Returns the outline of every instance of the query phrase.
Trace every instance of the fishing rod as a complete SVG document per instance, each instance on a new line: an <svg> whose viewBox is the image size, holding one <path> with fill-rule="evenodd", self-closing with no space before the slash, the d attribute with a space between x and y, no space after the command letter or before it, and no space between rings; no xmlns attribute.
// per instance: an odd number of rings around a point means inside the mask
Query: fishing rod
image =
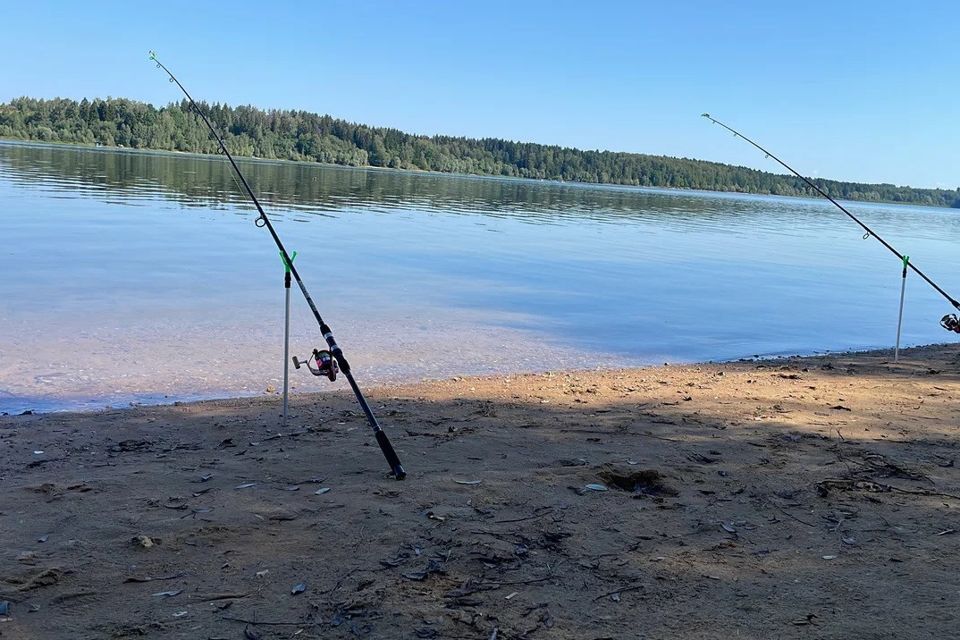
<svg viewBox="0 0 960 640"><path fill-rule="evenodd" d="M901 260L904 266L904 275L907 268L911 269L945 298L956 309L960 312L960 302L951 296L891 245L853 214L809 179L802 175L771 152L733 128L714 118L708 113L702 113L703 117L731 132L734 136L742 139L765 154L765 156L774 160L804 182L822 196L828 200L865 230L864 238L873 237ZM945 329L960 333L960 318L955 314L947 314L941 319L940 323Z"/></svg>
<svg viewBox="0 0 960 640"><path fill-rule="evenodd" d="M220 152L226 156L245 191L254 204L260 216L255 221L256 226L267 229L278 247L284 263L300 289L319 326L320 331L330 350L313 350L312 357L316 364L316 368L307 364L313 375L328 377L331 381L335 380L337 373L341 371L346 378L374 433L378 444L391 469L392 476L401 481L406 475L401 463L386 434L378 422L353 376L349 364L340 347L335 341L332 331L322 318L317 307L306 288L298 272L267 215L222 139L209 120L183 85L170 70L157 59L155 52L149 51L149 59L153 62L169 76L169 81L176 84L187 98L191 106L204 122L219 145ZM294 358L295 367L299 369L301 362Z"/></svg>

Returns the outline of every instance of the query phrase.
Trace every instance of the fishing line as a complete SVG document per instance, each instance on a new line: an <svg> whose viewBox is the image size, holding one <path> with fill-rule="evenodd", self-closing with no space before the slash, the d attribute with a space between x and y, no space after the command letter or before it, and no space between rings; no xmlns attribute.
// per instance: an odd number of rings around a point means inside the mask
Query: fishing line
<svg viewBox="0 0 960 640"><path fill-rule="evenodd" d="M388 438L373 413L354 378L349 364L340 347L336 342L329 326L325 323L284 246L256 196L221 137L187 90L171 71L157 59L155 52L151 51L148 58L169 76L169 80L177 85L189 101L190 105L203 121L218 143L220 151L229 161L244 190L255 206L259 214L255 221L256 226L266 228L275 242L286 265L301 291L319 326L321 333L330 351L313 349L313 357L318 367L310 369L316 375L326 375L330 380L334 380L338 371L343 373L349 384L374 433L379 446L391 469L391 472L397 480L402 480L406 474L397 455Z"/></svg>
<svg viewBox="0 0 960 640"><path fill-rule="evenodd" d="M774 160L804 182L822 196L828 200L860 226L865 232L864 238L873 237L897 257L904 264L905 268L911 269L952 304L955 309L960 310L960 302L951 296L911 262L902 254L853 214L809 179L802 175L771 152L733 128L714 118L708 113L702 113L703 117L729 131L735 136L744 140L765 154L765 156ZM941 324L945 329L960 333L960 323L955 315L948 314L941 320Z"/></svg>

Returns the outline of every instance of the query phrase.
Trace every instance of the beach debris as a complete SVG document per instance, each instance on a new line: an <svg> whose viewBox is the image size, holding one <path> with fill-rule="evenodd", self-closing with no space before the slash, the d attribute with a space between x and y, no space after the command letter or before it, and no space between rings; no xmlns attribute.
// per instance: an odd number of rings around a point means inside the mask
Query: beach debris
<svg viewBox="0 0 960 640"><path fill-rule="evenodd" d="M628 585L601 594L592 599L595 601L603 599L615 595L619 596L623 593L643 589L647 586L639 582L638 584Z"/></svg>
<svg viewBox="0 0 960 640"><path fill-rule="evenodd" d="M41 450L34 450L33 453L35 455L43 455L45 451Z"/></svg>
<svg viewBox="0 0 960 640"><path fill-rule="evenodd" d="M244 627L244 638L247 640L262 640L263 636L255 630L249 626Z"/></svg>
<svg viewBox="0 0 960 640"><path fill-rule="evenodd" d="M11 578L5 578L4 582L17 586L17 591L31 591L35 589L40 589L44 587L51 587L59 582L66 574L63 570L54 567L49 569L44 569L38 573L34 574L28 574Z"/></svg>
<svg viewBox="0 0 960 640"><path fill-rule="evenodd" d="M515 591L504 597L506 600L510 600L517 596L519 592L518 592Z"/></svg>
<svg viewBox="0 0 960 640"><path fill-rule="evenodd" d="M183 592L182 588L177 590L165 591L150 594L154 597L173 597L178 595Z"/></svg>
<svg viewBox="0 0 960 640"><path fill-rule="evenodd" d="M817 492L820 497L827 497L832 490L847 491L862 491L874 493L888 492L890 489L884 486L871 481L860 481L836 479L827 479L817 482L816 487Z"/></svg>
<svg viewBox="0 0 960 640"><path fill-rule="evenodd" d="M39 543L45 543L49 538L49 534L45 534L37 539L38 544Z"/></svg>
<svg viewBox="0 0 960 640"><path fill-rule="evenodd" d="M835 555L824 555L823 554L822 559L827 560L832 560L837 558L839 556Z"/></svg>
<svg viewBox="0 0 960 640"><path fill-rule="evenodd" d="M187 509L189 505L188 505L183 497L178 496L174 496L169 498L167 503L160 505L165 508L175 510L183 510Z"/></svg>
<svg viewBox="0 0 960 640"><path fill-rule="evenodd" d="M712 458L704 455L697 452L692 452L687 454L687 459L693 462L700 464L712 464L718 461L716 458Z"/></svg>
<svg viewBox="0 0 960 640"><path fill-rule="evenodd" d="M588 491L603 492L608 491L608 487L603 484L597 483L589 483L584 486L584 489Z"/></svg>
<svg viewBox="0 0 960 640"><path fill-rule="evenodd" d="M146 549L151 548L160 543L159 539L154 539L148 536L144 535L139 535L132 538L131 541L135 546Z"/></svg>
<svg viewBox="0 0 960 640"><path fill-rule="evenodd" d="M329 487L323 487L314 492L314 495L322 495L327 493L332 489Z"/></svg>
<svg viewBox="0 0 960 640"><path fill-rule="evenodd" d="M114 453L137 452L148 451L155 443L148 440L127 439L119 442L109 448L109 452Z"/></svg>
<svg viewBox="0 0 960 640"><path fill-rule="evenodd" d="M266 569L259 571L255 574L257 578L261 578L265 576L269 573L269 569Z"/></svg>
<svg viewBox="0 0 960 640"><path fill-rule="evenodd" d="M195 508L191 509L190 513L184 515L179 518L184 519L189 517L194 519L200 514L208 513L213 511L213 509L208 507L203 507L199 508Z"/></svg>
<svg viewBox="0 0 960 640"><path fill-rule="evenodd" d="M432 511L428 511L426 514L427 518L432 520L436 520L442 522L446 520L446 517L439 515L438 515Z"/></svg>
<svg viewBox="0 0 960 640"><path fill-rule="evenodd" d="M297 491L300 489L299 485L289 485L281 488L284 491Z"/></svg>
<svg viewBox="0 0 960 640"><path fill-rule="evenodd" d="M198 479L193 482L197 483L203 483L208 481L214 477L212 473L206 473L208 474L201 475Z"/></svg>
<svg viewBox="0 0 960 640"><path fill-rule="evenodd" d="M454 479L454 482L461 485L477 485L481 484L482 480L460 480Z"/></svg>
<svg viewBox="0 0 960 640"><path fill-rule="evenodd" d="M60 461L68 459L64 457L59 457L57 458L43 458L37 459L27 464L27 468L37 468L49 463Z"/></svg>
<svg viewBox="0 0 960 640"><path fill-rule="evenodd" d="M721 522L721 528L725 531L731 534L736 534L737 530L732 523L725 522Z"/></svg>
<svg viewBox="0 0 960 640"><path fill-rule="evenodd" d="M7 601L0 601L0 616L8 616L10 612L11 602Z"/></svg>
<svg viewBox="0 0 960 640"><path fill-rule="evenodd" d="M853 410L845 406L839 404L837 405L831 406L830 409L834 410L847 411L849 412Z"/></svg>
<svg viewBox="0 0 960 640"><path fill-rule="evenodd" d="M862 455L864 461L874 472L886 477L893 477L914 480L920 480L930 482L930 478L926 475L908 468L901 464L890 460L886 457L882 455L874 453L866 453Z"/></svg>
<svg viewBox="0 0 960 640"><path fill-rule="evenodd" d="M612 465L604 465L598 475L610 487L635 494L634 497L653 496L676 496L679 492L666 483L664 477L659 471L651 469L639 469L639 470L619 468Z"/></svg>
<svg viewBox="0 0 960 640"><path fill-rule="evenodd" d="M257 484L254 482L247 482L249 483L244 483L236 486L235 489L238 490L249 488L254 486Z"/></svg>
<svg viewBox="0 0 960 640"><path fill-rule="evenodd" d="M37 554L32 551L25 551L18 554L16 560L21 563L31 565L35 564L37 560Z"/></svg>
<svg viewBox="0 0 960 640"><path fill-rule="evenodd" d="M185 616L188 615L188 611L185 610L183 611L176 612L172 614L172 617L176 618L180 618Z"/></svg>
<svg viewBox="0 0 960 640"><path fill-rule="evenodd" d="M947 529L935 534L938 536L950 535L955 533L958 531L955 529Z"/></svg>
<svg viewBox="0 0 960 640"><path fill-rule="evenodd" d="M426 567L422 571L400 574L405 578L414 581L425 581L431 574L445 574L442 563L435 559L431 559Z"/></svg>
<svg viewBox="0 0 960 640"><path fill-rule="evenodd" d="M814 614L808 614L803 618L793 620L791 624L798 626L811 625L815 624L813 620L818 617Z"/></svg>
<svg viewBox="0 0 960 640"><path fill-rule="evenodd" d="M306 585L302 582L294 585L291 589L291 595L296 595L302 593L306 590Z"/></svg>

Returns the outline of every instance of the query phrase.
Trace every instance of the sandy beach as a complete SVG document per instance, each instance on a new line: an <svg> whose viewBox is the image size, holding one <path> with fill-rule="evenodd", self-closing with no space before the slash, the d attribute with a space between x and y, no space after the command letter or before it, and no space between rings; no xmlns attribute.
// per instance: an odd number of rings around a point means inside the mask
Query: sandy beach
<svg viewBox="0 0 960 640"><path fill-rule="evenodd" d="M170 638L197 639L361 638L578 639L663 638L955 638L960 620L960 344L908 349L895 364L889 352L653 368L466 378L367 390L369 398L409 472L405 482L394 481L351 394L295 396L289 425L281 430L277 396L95 412L0 417L0 602L2 639Z"/></svg>

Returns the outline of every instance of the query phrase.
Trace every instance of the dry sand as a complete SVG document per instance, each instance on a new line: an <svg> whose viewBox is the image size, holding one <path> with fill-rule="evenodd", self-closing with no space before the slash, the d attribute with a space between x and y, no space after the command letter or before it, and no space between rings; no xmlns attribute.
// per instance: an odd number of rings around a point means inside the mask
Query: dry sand
<svg viewBox="0 0 960 640"><path fill-rule="evenodd" d="M370 390L369 397L410 473L406 482L394 482L351 395L297 396L289 428L278 433L278 399L223 401L78 414L0 417L0 599L11 604L0 629L1 638L248 638L534 638L949 638L960 630L960 347L953 345L909 350L897 365L884 353L694 366L462 379Z"/></svg>

